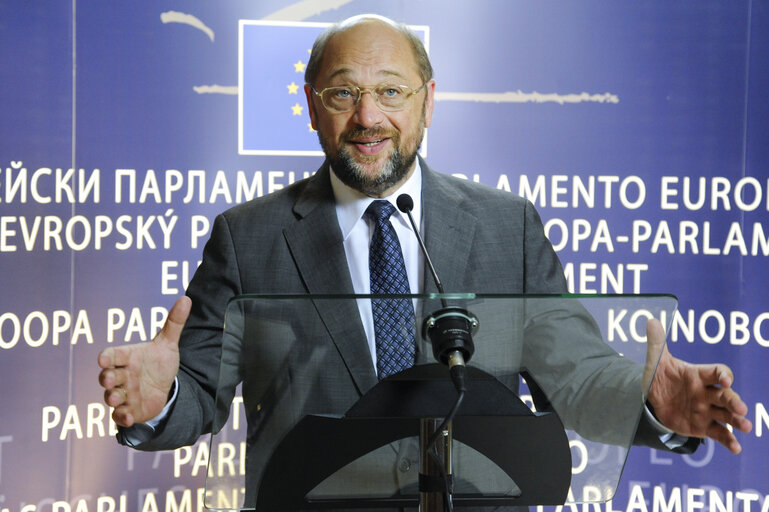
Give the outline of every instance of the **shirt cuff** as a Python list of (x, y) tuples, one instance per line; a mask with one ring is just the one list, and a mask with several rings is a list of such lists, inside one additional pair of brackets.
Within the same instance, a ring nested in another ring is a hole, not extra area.
[(662, 443), (669, 449), (673, 450), (673, 449), (682, 447), (689, 440), (689, 436), (684, 436), (677, 433), (661, 424), (657, 418), (653, 414), (651, 407), (647, 402), (644, 406), (644, 413), (652, 428), (659, 438)]

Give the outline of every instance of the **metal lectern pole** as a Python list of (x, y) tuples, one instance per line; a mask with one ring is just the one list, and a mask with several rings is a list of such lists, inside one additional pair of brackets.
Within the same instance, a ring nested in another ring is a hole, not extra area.
[(420, 474), (419, 478), (420, 504), (419, 508), (420, 512), (443, 512), (445, 508), (444, 502), (448, 497), (445, 493), (447, 486), (445, 479), (449, 479), (448, 488), (452, 490), (452, 469), (451, 452), (452, 434), (450, 421), (445, 427), (434, 444), (434, 451), (437, 452), (437, 457), (429, 457), (429, 439), (442, 423), (442, 419), (430, 418), (422, 418), (420, 422)]

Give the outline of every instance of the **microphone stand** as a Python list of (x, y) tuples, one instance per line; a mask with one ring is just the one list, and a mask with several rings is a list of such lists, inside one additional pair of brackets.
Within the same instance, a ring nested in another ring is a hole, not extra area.
[[(435, 359), (449, 367), (450, 375), (458, 394), (457, 399), (452, 409), (442, 422), (437, 418), (424, 418), (420, 420), (420, 472), (419, 476), (420, 512), (440, 512), (444, 510), (453, 511), (452, 495), (453, 491), (453, 480), (451, 452), (452, 438), (452, 420), (460, 407), (466, 391), (466, 362), (470, 360), (474, 352), (474, 344), (471, 336), (476, 333), (479, 326), (478, 318), (468, 311), (459, 307), (448, 305), (445, 298), (441, 297), (441, 309), (434, 312), (425, 319), (422, 326), (422, 337), (431, 342)], [(422, 239), (411, 212), (413, 208), (413, 199), (407, 194), (401, 194), (396, 201), (399, 210), (406, 213), (440, 294), (445, 293)]]

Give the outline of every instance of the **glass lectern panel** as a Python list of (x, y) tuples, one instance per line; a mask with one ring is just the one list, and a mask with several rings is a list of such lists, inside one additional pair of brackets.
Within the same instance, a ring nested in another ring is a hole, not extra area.
[[(646, 322), (655, 317), (667, 329), (677, 305), (675, 297), (667, 295), (599, 296), (516, 296), (463, 294), (390, 296), (243, 295), (229, 302), (226, 316), (206, 490), (206, 507), (217, 510), (262, 509), (258, 504), (267, 495), (296, 493), (307, 508), (366, 506), (372, 499), (402, 505), (416, 503), (419, 497), (420, 445), (420, 418), (444, 418), (452, 407), (455, 397), (447, 366), (435, 362), (431, 327), (446, 309), (462, 312), (472, 336), (473, 350), (468, 365), (468, 392), (453, 421), (451, 448), (454, 506), (462, 507), (489, 498), (530, 505), (545, 495), (533, 494), (526, 475), (532, 471), (558, 472), (556, 459), (564, 452), (567, 492), (559, 502), (602, 502), (613, 498), (640, 416), (663, 343), (646, 343)], [(370, 346), (357, 309), (374, 299), (393, 300), (405, 298), (414, 301), (417, 321), (402, 328), (415, 331), (416, 366), (379, 382)]]

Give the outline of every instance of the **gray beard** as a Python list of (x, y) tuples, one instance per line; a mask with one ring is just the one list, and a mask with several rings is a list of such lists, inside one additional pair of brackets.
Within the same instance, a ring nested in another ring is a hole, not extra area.
[(360, 164), (356, 162), (345, 148), (341, 148), (336, 154), (331, 154), (325, 139), (319, 132), (319, 140), (329, 162), (336, 176), (346, 185), (368, 196), (379, 197), (387, 190), (400, 182), (408, 173), (416, 158), (418, 148), (412, 153), (404, 157), (400, 150), (396, 147), (390, 157), (385, 163), (379, 174), (372, 178), (366, 176), (365, 171)]

